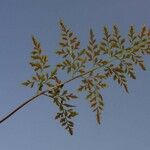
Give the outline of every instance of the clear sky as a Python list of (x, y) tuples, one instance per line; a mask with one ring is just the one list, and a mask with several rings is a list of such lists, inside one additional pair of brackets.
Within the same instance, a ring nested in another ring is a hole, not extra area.
[[(51, 65), (55, 64), (57, 60), (54, 51), (58, 48), (59, 36), (59, 32), (58, 23), (59, 19), (64, 19), (64, 22), (71, 27), (74, 32), (76, 32), (81, 40), (83, 47), (87, 44), (88, 31), (92, 27), (96, 33), (97, 37), (100, 38), (102, 33), (102, 27), (107, 24), (110, 28), (113, 24), (117, 24), (124, 35), (126, 34), (130, 25), (135, 25), (139, 29), (144, 24), (150, 27), (150, 0), (0, 0), (0, 118), (26, 99), (34, 94), (32, 90), (22, 87), (20, 83), (25, 80), (31, 77), (33, 73), (28, 64), (30, 52), (32, 48), (31, 37), (32, 34), (36, 35), (40, 40), (45, 51), (49, 56)], [(18, 112), (10, 119), (0, 125), (0, 150), (73, 150), (149, 150), (150, 148), (150, 62), (149, 57), (145, 57), (145, 61), (147, 68), (147, 72), (137, 71), (137, 80), (129, 80), (129, 86), (130, 94), (126, 94), (118, 85), (113, 84), (110, 89), (104, 91), (103, 94), (105, 101), (105, 108), (103, 115), (102, 123), (99, 127), (95, 121), (95, 117), (89, 108), (88, 104), (84, 98), (79, 99), (77, 103), (80, 114), (75, 120), (75, 132), (73, 136), (68, 135), (66, 131), (62, 128), (58, 122), (54, 120), (55, 107), (51, 105), (48, 99), (42, 97), (37, 101), (28, 105)]]

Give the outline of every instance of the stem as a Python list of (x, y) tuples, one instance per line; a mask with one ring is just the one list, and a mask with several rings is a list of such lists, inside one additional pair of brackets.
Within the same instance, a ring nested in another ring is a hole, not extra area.
[[(85, 75), (98, 69), (101, 68), (105, 67), (105, 66), (109, 64), (104, 64), (104, 65), (93, 67), (95, 68), (91, 69), (88, 71), (82, 74), (76, 76), (64, 82), (63, 84), (66, 84), (72, 81)], [(107, 63), (111, 63), (111, 62), (116, 60), (116, 58), (112, 59)]]
[(6, 120), (19, 110), (26, 105), (37, 98), (38, 97), (42, 95), (48, 91), (44, 91), (32, 97), (24, 102), (20, 105), (15, 108), (15, 109), (3, 118), (0, 120), (0, 124)]

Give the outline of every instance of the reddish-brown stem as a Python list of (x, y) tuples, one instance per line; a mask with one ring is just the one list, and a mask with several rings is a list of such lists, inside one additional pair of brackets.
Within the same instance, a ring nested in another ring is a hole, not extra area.
[(48, 91), (44, 91), (40, 93), (27, 100), (20, 105), (18, 106), (11, 112), (3, 118), (0, 120), (0, 124), (6, 120), (19, 110), (26, 105), (37, 98), (38, 97), (42, 95)]

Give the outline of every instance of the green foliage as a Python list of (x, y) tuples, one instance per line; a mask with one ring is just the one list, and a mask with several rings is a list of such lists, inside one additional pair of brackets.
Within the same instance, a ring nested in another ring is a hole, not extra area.
[[(60, 44), (59, 42), (59, 48), (55, 53), (62, 58), (62, 61), (57, 64), (51, 71), (47, 71), (50, 67), (48, 64), (48, 55), (43, 55), (43, 51), (40, 44), (35, 37), (32, 37), (33, 44), (34, 48), (31, 54), (31, 60), (30, 64), (36, 74), (30, 80), (24, 81), (23, 85), (31, 87), (37, 86), (37, 92), (45, 90), (44, 95), (50, 98), (51, 101), (57, 106), (58, 110), (55, 119), (59, 120), (60, 124), (72, 135), (74, 126), (73, 119), (78, 114), (75, 110), (75, 106), (68, 103), (73, 99), (77, 99), (77, 96), (73, 94), (68, 92), (64, 85), (72, 81), (73, 80), (78, 79), (80, 83), (77, 89), (80, 92), (84, 92), (87, 100), (88, 101), (93, 112), (95, 112), (96, 116), (97, 123), (101, 123), (101, 114), (104, 108), (104, 102), (102, 94), (102, 90), (109, 87), (108, 79), (110, 78), (116, 82), (120, 86), (124, 88), (127, 93), (129, 92), (127, 80), (129, 76), (129, 78), (136, 79), (135, 66), (139, 66), (142, 70), (146, 70), (144, 62), (143, 56), (150, 54), (150, 32), (144, 25), (140, 32), (136, 32), (134, 27), (132, 25), (129, 29), (128, 36), (126, 39), (121, 35), (118, 27), (114, 25), (111, 32), (109, 31), (108, 27), (104, 26), (103, 29), (103, 36), (101, 41), (97, 41), (94, 33), (92, 29), (90, 29), (89, 36), (88, 44), (86, 48), (80, 48), (80, 42), (75, 33), (71, 31), (71, 29), (65, 25), (62, 20), (59, 22), (61, 34)], [(59, 75), (57, 74), (58, 70), (62, 72), (64, 71), (70, 75), (72, 78), (65, 81), (61, 81)]]
[(44, 95), (50, 98), (57, 107), (58, 108), (58, 112), (56, 115), (55, 119), (59, 119), (60, 122), (62, 126), (64, 126), (67, 131), (72, 135), (73, 133), (73, 125), (74, 125), (72, 121), (73, 117), (75, 117), (78, 113), (74, 110), (74, 106), (69, 104), (69, 101), (73, 99), (77, 98), (77, 96), (73, 94), (68, 92), (67, 90), (63, 90), (63, 84), (61, 80), (57, 77), (57, 74), (58, 68), (56, 67), (50, 71), (48, 70), (50, 66), (49, 64), (48, 66), (48, 57), (47, 55), (43, 55), (43, 51), (38, 40), (34, 37), (32, 37), (33, 44), (34, 48), (32, 51), (31, 55), (31, 59), (30, 64), (35, 74), (31, 79), (24, 82), (22, 84), (31, 88), (33, 88), (35, 84), (37, 87), (37, 93), (38, 93), (44, 90), (47, 90), (47, 93), (43, 94)]
[(40, 42), (37, 42), (39, 41), (34, 38), (36, 37), (32, 37), (32, 41), (34, 46), (33, 51), (31, 53), (31, 58), (30, 65), (33, 69), (35, 73), (35, 75), (31, 77), (33, 78), (30, 80), (28, 80), (23, 83), (22, 84), (26, 86), (30, 86), (31, 88), (34, 87), (35, 83), (39, 86), (36, 87), (38, 87), (38, 91), (42, 91), (43, 86), (49, 82), (49, 77), (50, 79), (49, 73), (48, 75), (47, 70), (50, 66), (48, 64), (48, 56), (42, 54), (43, 50), (42, 50)]

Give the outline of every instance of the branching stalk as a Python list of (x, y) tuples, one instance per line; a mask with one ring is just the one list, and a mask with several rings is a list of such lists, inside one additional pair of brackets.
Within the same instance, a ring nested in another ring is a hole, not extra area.
[[(101, 69), (105, 67), (105, 66), (114, 61), (118, 59), (116, 58), (111, 59), (108, 63), (108, 64), (100, 65), (102, 66), (97, 66), (82, 74), (77, 75), (74, 77), (68, 80), (64, 81), (64, 83), (59, 84), (56, 86), (55, 86), (51, 89), (43, 91), (35, 95), (29, 99), (28, 99), (24, 102), (18, 106), (12, 111), (6, 115), (6, 116), (1, 119), (0, 120), (0, 124), (2, 123), (9, 118), (18, 111), (26, 105), (34, 100), (36, 100), (36, 98), (42, 95), (46, 95), (47, 92), (63, 85), (63, 86), (68, 83), (69, 83), (74, 80), (84, 76), (85, 75), (87, 75), (89, 73), (101, 68)], [(133, 49), (132, 51), (129, 53), (132, 53)]]

